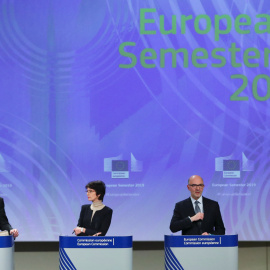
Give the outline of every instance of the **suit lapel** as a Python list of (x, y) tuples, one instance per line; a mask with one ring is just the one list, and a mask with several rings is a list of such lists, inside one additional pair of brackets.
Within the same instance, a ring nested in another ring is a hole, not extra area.
[(195, 214), (194, 208), (190, 197), (189, 199), (188, 197), (186, 205), (188, 214), (190, 216), (194, 216)]
[(92, 211), (91, 207), (87, 207), (86, 215), (89, 225), (91, 225), (91, 219), (93, 211)]
[(203, 204), (204, 218), (202, 222), (203, 225), (207, 219), (208, 221), (209, 207), (209, 203), (207, 199), (203, 197)]

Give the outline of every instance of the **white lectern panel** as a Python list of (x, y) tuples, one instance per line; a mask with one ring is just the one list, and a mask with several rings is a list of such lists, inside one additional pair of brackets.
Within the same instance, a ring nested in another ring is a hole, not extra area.
[(1, 263), (0, 269), (7, 270), (14, 270), (14, 240), (13, 236), (0, 236), (0, 265)]
[(87, 237), (65, 236), (60, 236), (59, 241), (59, 247), (60, 261), (59, 270), (83, 270), (88, 269), (109, 270), (132, 270), (132, 236), (114, 237), (108, 237), (110, 236), (102, 237)]
[(165, 236), (165, 270), (192, 270), (196, 269), (205, 270), (238, 270), (238, 236), (236, 235), (219, 236), (215, 235), (203, 236), (201, 235), (197, 236)]

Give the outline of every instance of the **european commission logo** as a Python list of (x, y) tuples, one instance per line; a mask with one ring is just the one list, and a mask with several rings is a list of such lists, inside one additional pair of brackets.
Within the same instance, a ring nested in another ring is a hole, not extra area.
[[(111, 178), (118, 178), (116, 179), (123, 178), (129, 178), (129, 172), (141, 172), (143, 169), (143, 165), (142, 161), (137, 160), (131, 152), (130, 156), (130, 160), (125, 160), (123, 159), (123, 155), (121, 155), (114, 157), (104, 158), (104, 172), (111, 172)], [(129, 166), (129, 161), (130, 163), (130, 169)]]
[(112, 160), (112, 171), (111, 169), (112, 174), (112, 178), (129, 178), (128, 161), (129, 160)]
[(238, 160), (223, 160), (223, 177), (226, 178), (240, 178), (240, 161)]
[(242, 151), (241, 159), (242, 160), (233, 158), (233, 155), (222, 157), (215, 158), (215, 171), (222, 171), (223, 175), (223, 178), (240, 178), (241, 176), (241, 171), (253, 171), (254, 169), (254, 162), (250, 160), (249, 161), (243, 152)]

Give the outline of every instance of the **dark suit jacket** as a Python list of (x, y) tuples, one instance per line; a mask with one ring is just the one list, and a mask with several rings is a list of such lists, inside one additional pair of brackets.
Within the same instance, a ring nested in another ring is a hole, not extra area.
[(106, 206), (101, 210), (96, 211), (93, 217), (92, 222), (91, 220), (92, 214), (93, 212), (90, 207), (90, 203), (82, 206), (80, 215), (77, 226), (82, 227), (86, 229), (85, 233), (82, 233), (78, 235), (81, 236), (91, 236), (99, 232), (103, 233), (99, 236), (105, 236), (110, 226), (113, 210), (110, 208)]
[(0, 230), (7, 230), (9, 232), (12, 228), (12, 227), (9, 223), (8, 219), (6, 215), (4, 206), (4, 202), (3, 198), (0, 197)]
[(195, 216), (194, 208), (192, 204), (191, 198), (176, 203), (173, 216), (171, 220), (170, 226), (170, 230), (173, 232), (182, 231), (182, 235), (199, 235), (204, 232), (207, 232), (211, 234), (220, 235), (225, 235), (225, 229), (221, 215), (219, 205), (217, 202), (203, 197), (203, 202), (204, 218), (201, 222), (201, 230), (198, 221), (192, 222), (189, 217)]

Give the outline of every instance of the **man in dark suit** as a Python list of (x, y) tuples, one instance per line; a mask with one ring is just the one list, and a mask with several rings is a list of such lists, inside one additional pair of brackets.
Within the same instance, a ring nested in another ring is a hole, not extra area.
[(10, 225), (7, 217), (5, 211), (4, 201), (3, 198), (0, 197), (0, 230), (5, 230), (9, 232), (9, 234), (14, 236), (15, 239), (19, 234), (18, 230), (17, 229), (13, 229), (11, 225)]
[(170, 230), (173, 232), (182, 231), (182, 235), (207, 235), (211, 234), (220, 235), (225, 235), (225, 229), (220, 211), (219, 204), (215, 201), (206, 198), (202, 196), (204, 185), (203, 179), (199, 175), (194, 175), (189, 178), (187, 187), (191, 194), (191, 197), (185, 200), (176, 203), (173, 216), (171, 220), (170, 226)]

